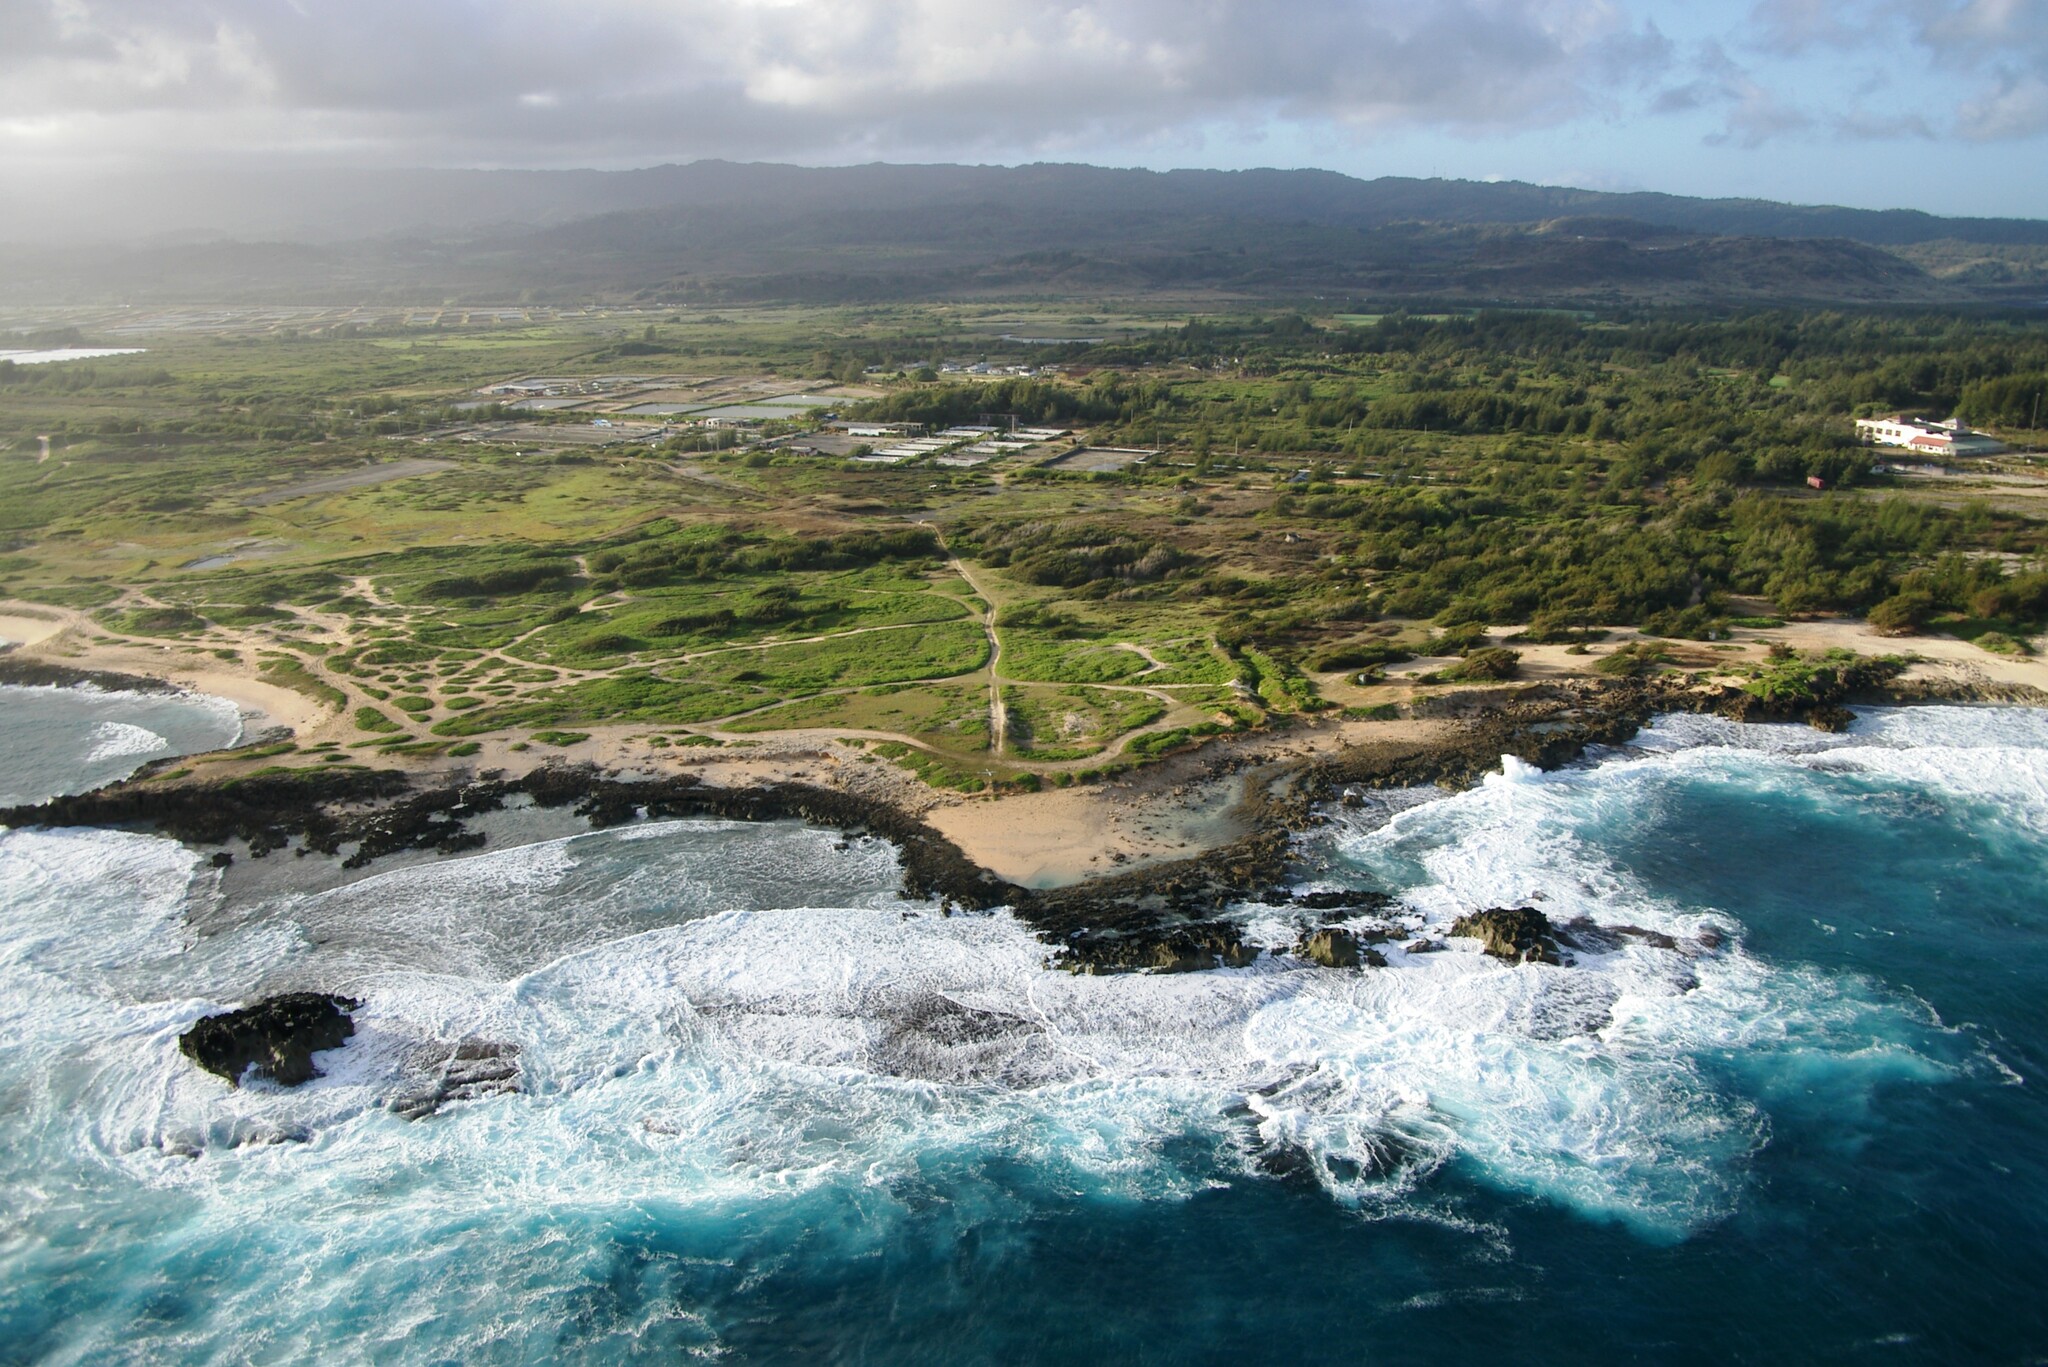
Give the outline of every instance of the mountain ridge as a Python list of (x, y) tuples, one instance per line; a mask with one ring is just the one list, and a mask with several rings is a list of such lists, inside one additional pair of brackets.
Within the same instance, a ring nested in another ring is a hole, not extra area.
[(501, 231), (514, 226), (547, 227), (614, 212), (653, 211), (690, 205), (809, 207), (913, 202), (950, 205), (969, 200), (1025, 206), (1054, 196), (1085, 203), (1185, 213), (1193, 204), (1233, 216), (1356, 227), (1411, 221), (1469, 224), (1528, 223), (1573, 216), (1625, 218), (1660, 226), (1734, 236), (1844, 238), (1890, 247), (1945, 239), (1994, 245), (2048, 245), (2048, 220), (1941, 216), (1919, 210), (1790, 204), (1751, 198), (1703, 198), (1652, 191), (1615, 192), (1531, 183), (1386, 176), (1368, 179), (1317, 169), (1151, 170), (1044, 162), (1016, 166), (874, 163), (833, 168), (705, 160), (630, 170), (366, 170), (164, 173), (73, 184), (60, 196), (7, 192), (5, 235), (18, 242), (135, 241), (166, 235), (317, 241), (392, 235)]
[(322, 221), (323, 231), (223, 234), (176, 228), (176, 213), (131, 216), (141, 240), (17, 248), (0, 254), (0, 298), (45, 302), (116, 298), (413, 301), (459, 296), (567, 300), (852, 302), (1122, 291), (1251, 299), (1344, 298), (1481, 303), (2037, 304), (2048, 283), (2048, 221), (1942, 219), (1912, 211), (1872, 211), (1495, 183), (1353, 178), (1325, 171), (1137, 171), (1048, 163), (1019, 167), (869, 165), (836, 169), (702, 161), (635, 172), (381, 172), (247, 184), (209, 211), (254, 227), (284, 207), (257, 201), (296, 190), (289, 212)]

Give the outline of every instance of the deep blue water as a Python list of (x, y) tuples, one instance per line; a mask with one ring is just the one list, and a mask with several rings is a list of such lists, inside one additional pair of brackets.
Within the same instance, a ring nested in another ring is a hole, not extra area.
[[(1076, 979), (1042, 969), (1043, 949), (1004, 916), (947, 918), (895, 898), (888, 848), (799, 827), (669, 822), (385, 873), (344, 889), (220, 905), (212, 872), (175, 844), (127, 834), (10, 832), (0, 841), (0, 1358), (10, 1361), (775, 1362), (2036, 1362), (2048, 1357), (2048, 1128), (2039, 1099), (2048, 1008), (2048, 715), (2007, 709), (1913, 709), (1868, 714), (1848, 737), (1675, 719), (1628, 752), (1558, 775), (1511, 772), (1466, 795), (1343, 815), (1303, 850), (1307, 882), (1382, 881), (1401, 890), (1423, 930), (1475, 907), (1524, 903), (1672, 935), (1558, 968), (1498, 965), (1461, 944), (1352, 976), (1282, 966), (1172, 978)], [(177, 1059), (175, 1034), (206, 1010), (282, 985), (345, 989), (367, 998), (361, 1033), (304, 1089), (228, 1088)], [(439, 1040), (518, 1042), (526, 1089), (408, 1122), (388, 1109)], [(1282, 910), (1246, 908), (1257, 935), (1292, 936)]]

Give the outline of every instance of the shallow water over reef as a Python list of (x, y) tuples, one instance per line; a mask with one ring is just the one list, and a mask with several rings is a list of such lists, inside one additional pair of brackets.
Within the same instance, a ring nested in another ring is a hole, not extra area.
[[(1676, 718), (1585, 766), (1547, 776), (1518, 767), (1467, 794), (1341, 814), (1302, 848), (1308, 886), (1385, 885), (1412, 908), (1383, 968), (1342, 974), (1266, 957), (1251, 969), (1164, 977), (1072, 978), (1007, 914), (950, 917), (899, 897), (891, 848), (791, 823), (662, 822), (392, 870), (329, 892), (277, 892), (223, 907), (201, 855), (148, 835), (85, 831), (0, 833), (0, 1360), (72, 1362), (657, 1360), (963, 1362), (2030, 1361), (2047, 1352), (2048, 1128), (2039, 1099), (2048, 1012), (2048, 715), (2012, 709), (1921, 708), (1867, 713), (1846, 736)], [(196, 1017), (261, 992), (304, 986), (361, 997), (357, 1033), (304, 1088), (229, 1087), (179, 1057), (175, 1037)], [(1465, 910), (1511, 904), (1646, 931), (1562, 968), (1400, 948)], [(516, 1047), (521, 1091), (456, 1099), (418, 1120), (403, 1105), (463, 1041)], [(1289, 942), (1297, 909), (1244, 907), (1254, 937)]]

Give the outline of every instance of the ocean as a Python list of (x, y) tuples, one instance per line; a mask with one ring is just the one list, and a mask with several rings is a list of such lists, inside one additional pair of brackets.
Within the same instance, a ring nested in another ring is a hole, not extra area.
[(0, 686), (0, 807), (39, 802), (63, 793), (83, 791), (127, 777), (148, 760), (200, 752), (234, 745), (243, 733), (237, 706), (226, 700), (198, 695), (75, 688)]
[[(1391, 793), (1303, 838), (1302, 887), (1386, 886), (1411, 906), (1413, 935), (1477, 907), (1526, 905), (1636, 931), (1568, 967), (1501, 964), (1464, 941), (1351, 974), (1266, 958), (1250, 969), (1161, 977), (1076, 977), (1044, 967), (1047, 948), (1005, 913), (956, 915), (902, 897), (891, 847), (794, 823), (656, 822), (377, 871), (340, 887), (241, 890), (199, 853), (142, 833), (15, 830), (0, 845), (0, 1361), (46, 1363), (727, 1361), (881, 1363), (2036, 1362), (2048, 1357), (2048, 1125), (2040, 1101), (2048, 1031), (2048, 712), (1930, 707), (1865, 711), (1847, 734), (1671, 717), (1628, 746), (1547, 775), (1518, 764), (1465, 794)], [(359, 996), (358, 1032), (304, 1088), (229, 1087), (179, 1056), (176, 1036), (199, 1016), (274, 990), (307, 987)], [(398, 1107), (462, 1041), (517, 1046), (522, 1092), (460, 1100), (418, 1120)], [(1299, 909), (1244, 906), (1254, 939), (1291, 942)]]

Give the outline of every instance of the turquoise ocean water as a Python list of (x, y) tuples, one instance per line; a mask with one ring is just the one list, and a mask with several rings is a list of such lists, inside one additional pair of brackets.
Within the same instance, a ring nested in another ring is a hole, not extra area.
[[(0, 1360), (24, 1362), (1137, 1362), (2037, 1362), (2048, 1356), (2048, 1119), (2039, 1100), (2048, 1044), (2048, 714), (2006, 708), (1869, 711), (1848, 735), (1672, 718), (1628, 748), (1548, 776), (1519, 767), (1464, 795), (1402, 794), (1337, 819), (1302, 847), (1306, 886), (1388, 885), (1428, 924), (1475, 907), (1526, 904), (1658, 932), (1565, 969), (1497, 964), (1460, 945), (1354, 975), (1285, 966), (1162, 978), (1077, 978), (1043, 969), (1044, 948), (1004, 914), (952, 917), (898, 898), (890, 848), (792, 824), (659, 823), (381, 872), (342, 888), (222, 902), (201, 856), (149, 835), (81, 831), (0, 833)], [(303, 1089), (228, 1088), (179, 1059), (175, 1036), (199, 1015), (283, 986), (344, 990), (364, 998), (358, 1035)], [(453, 1040), (517, 1043), (526, 1090), (409, 1121), (388, 1107)], [(1279, 943), (1296, 932), (1284, 909), (1245, 907), (1254, 935)]]

